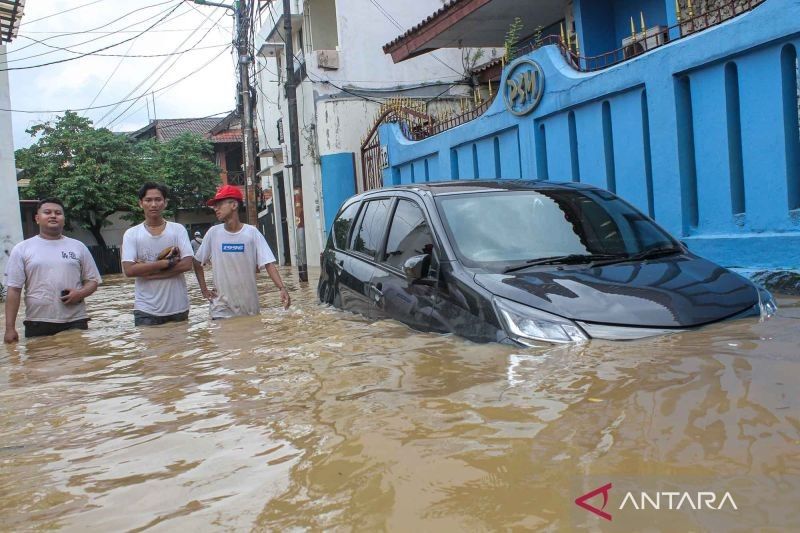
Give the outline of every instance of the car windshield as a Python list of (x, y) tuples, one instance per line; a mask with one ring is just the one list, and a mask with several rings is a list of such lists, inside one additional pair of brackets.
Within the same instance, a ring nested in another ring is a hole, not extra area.
[(653, 250), (679, 248), (678, 243), (652, 221), (623, 200), (608, 192), (595, 189), (546, 189), (535, 191), (531, 190), (467, 193), (438, 196), (436, 201), (450, 239), (460, 260), (468, 266), (505, 269), (550, 258), (557, 264), (562, 257), (567, 262), (574, 262), (582, 256), (589, 258), (627, 257)]

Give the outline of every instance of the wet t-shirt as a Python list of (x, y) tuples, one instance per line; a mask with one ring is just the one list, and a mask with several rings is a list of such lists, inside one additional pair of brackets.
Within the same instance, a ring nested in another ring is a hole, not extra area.
[(12, 250), (5, 270), (4, 283), (9, 287), (24, 288), (24, 298), (26, 309), (26, 320), (59, 323), (70, 322), (87, 318), (85, 302), (66, 306), (60, 299), (62, 291), (66, 289), (80, 289), (86, 281), (94, 280), (99, 284), (102, 280), (95, 263), (87, 247), (79, 241), (65, 236), (52, 240), (43, 238), (37, 235), (17, 244)]
[(204, 237), (201, 245), (194, 258), (203, 265), (211, 263), (213, 271), (213, 284), (218, 296), (211, 303), (211, 318), (226, 318), (245, 315), (255, 315), (259, 313), (259, 300), (256, 282), (256, 275), (260, 268), (276, 260), (264, 236), (253, 226), (245, 224), (237, 233), (226, 231), (223, 224), (211, 227)]
[[(154, 262), (165, 248), (176, 245), (179, 249), (181, 258), (193, 256), (186, 229), (180, 224), (168, 221), (162, 233), (154, 236), (141, 224), (128, 229), (123, 236), (121, 258), (122, 262)], [(156, 316), (165, 316), (185, 312), (190, 308), (185, 275), (181, 273), (165, 279), (148, 279), (141, 277), (135, 278), (135, 298), (134, 309)]]

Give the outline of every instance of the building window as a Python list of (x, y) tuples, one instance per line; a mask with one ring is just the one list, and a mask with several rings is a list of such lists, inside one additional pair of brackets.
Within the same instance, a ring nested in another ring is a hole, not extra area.
[(336, 50), (339, 44), (338, 40), (336, 4), (335, 0), (308, 0), (306, 7), (310, 15), (311, 50)]

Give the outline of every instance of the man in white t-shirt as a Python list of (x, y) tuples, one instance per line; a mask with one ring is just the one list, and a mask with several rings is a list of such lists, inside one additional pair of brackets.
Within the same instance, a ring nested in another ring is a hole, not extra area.
[[(255, 227), (241, 222), (239, 218), (239, 209), (243, 201), (242, 193), (237, 187), (224, 184), (207, 204), (214, 209), (217, 219), (224, 223), (210, 228), (205, 235), (201, 245), (195, 255), (194, 270), (204, 297), (210, 300), (210, 310), (212, 319), (259, 314), (259, 299), (256, 282), (256, 273), (264, 268), (279, 291), (285, 309), (290, 306), (290, 297), (276, 267), (275, 258), (264, 237)], [(211, 262), (215, 289), (207, 288), (203, 266)]]
[(202, 243), (202, 235), (200, 231), (195, 231), (194, 234), (192, 241), (191, 239), (191, 244), (193, 252), (194, 253), (196, 253)]
[(88, 329), (88, 319), (84, 299), (94, 292), (102, 280), (95, 263), (87, 247), (81, 242), (63, 235), (65, 220), (63, 203), (59, 199), (49, 198), (38, 202), (35, 219), (41, 233), (14, 246), (9, 257), (4, 276), (7, 293), (5, 308), (6, 316), (4, 342), (9, 343), (19, 340), (16, 324), (23, 287), (25, 291), (26, 318), (24, 322), (26, 338), (49, 335), (70, 329)]
[(192, 268), (192, 251), (187, 232), (182, 225), (164, 220), (162, 213), (167, 205), (168, 190), (165, 185), (149, 182), (141, 187), (138, 194), (140, 207), (144, 210), (145, 221), (127, 230), (123, 237), (121, 258), (124, 274), (135, 279), (134, 325), (141, 326), (188, 320), (189, 300), (184, 273)]

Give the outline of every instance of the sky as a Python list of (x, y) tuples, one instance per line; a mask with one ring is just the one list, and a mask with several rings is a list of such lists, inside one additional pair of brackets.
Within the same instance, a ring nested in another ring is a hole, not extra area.
[[(229, 10), (207, 6), (198, 6), (187, 0), (27, 0), (18, 38), (8, 45), (8, 69), (36, 65), (71, 58), (77, 59), (47, 66), (9, 71), (14, 144), (16, 149), (30, 145), (34, 140), (25, 130), (35, 124), (54, 119), (59, 113), (45, 112), (107, 105), (131, 98), (119, 106), (78, 112), (93, 121), (96, 127), (107, 127), (113, 131), (133, 131), (147, 125), (150, 118), (185, 118), (204, 117), (216, 114), (221, 117), (235, 107), (235, 61), (230, 48), (233, 21)], [(162, 57), (129, 57), (101, 56), (96, 54), (137, 55), (171, 54), (189, 49), (186, 53)], [(46, 45), (85, 53), (112, 46), (108, 49), (83, 57), (67, 51), (50, 48)]]

